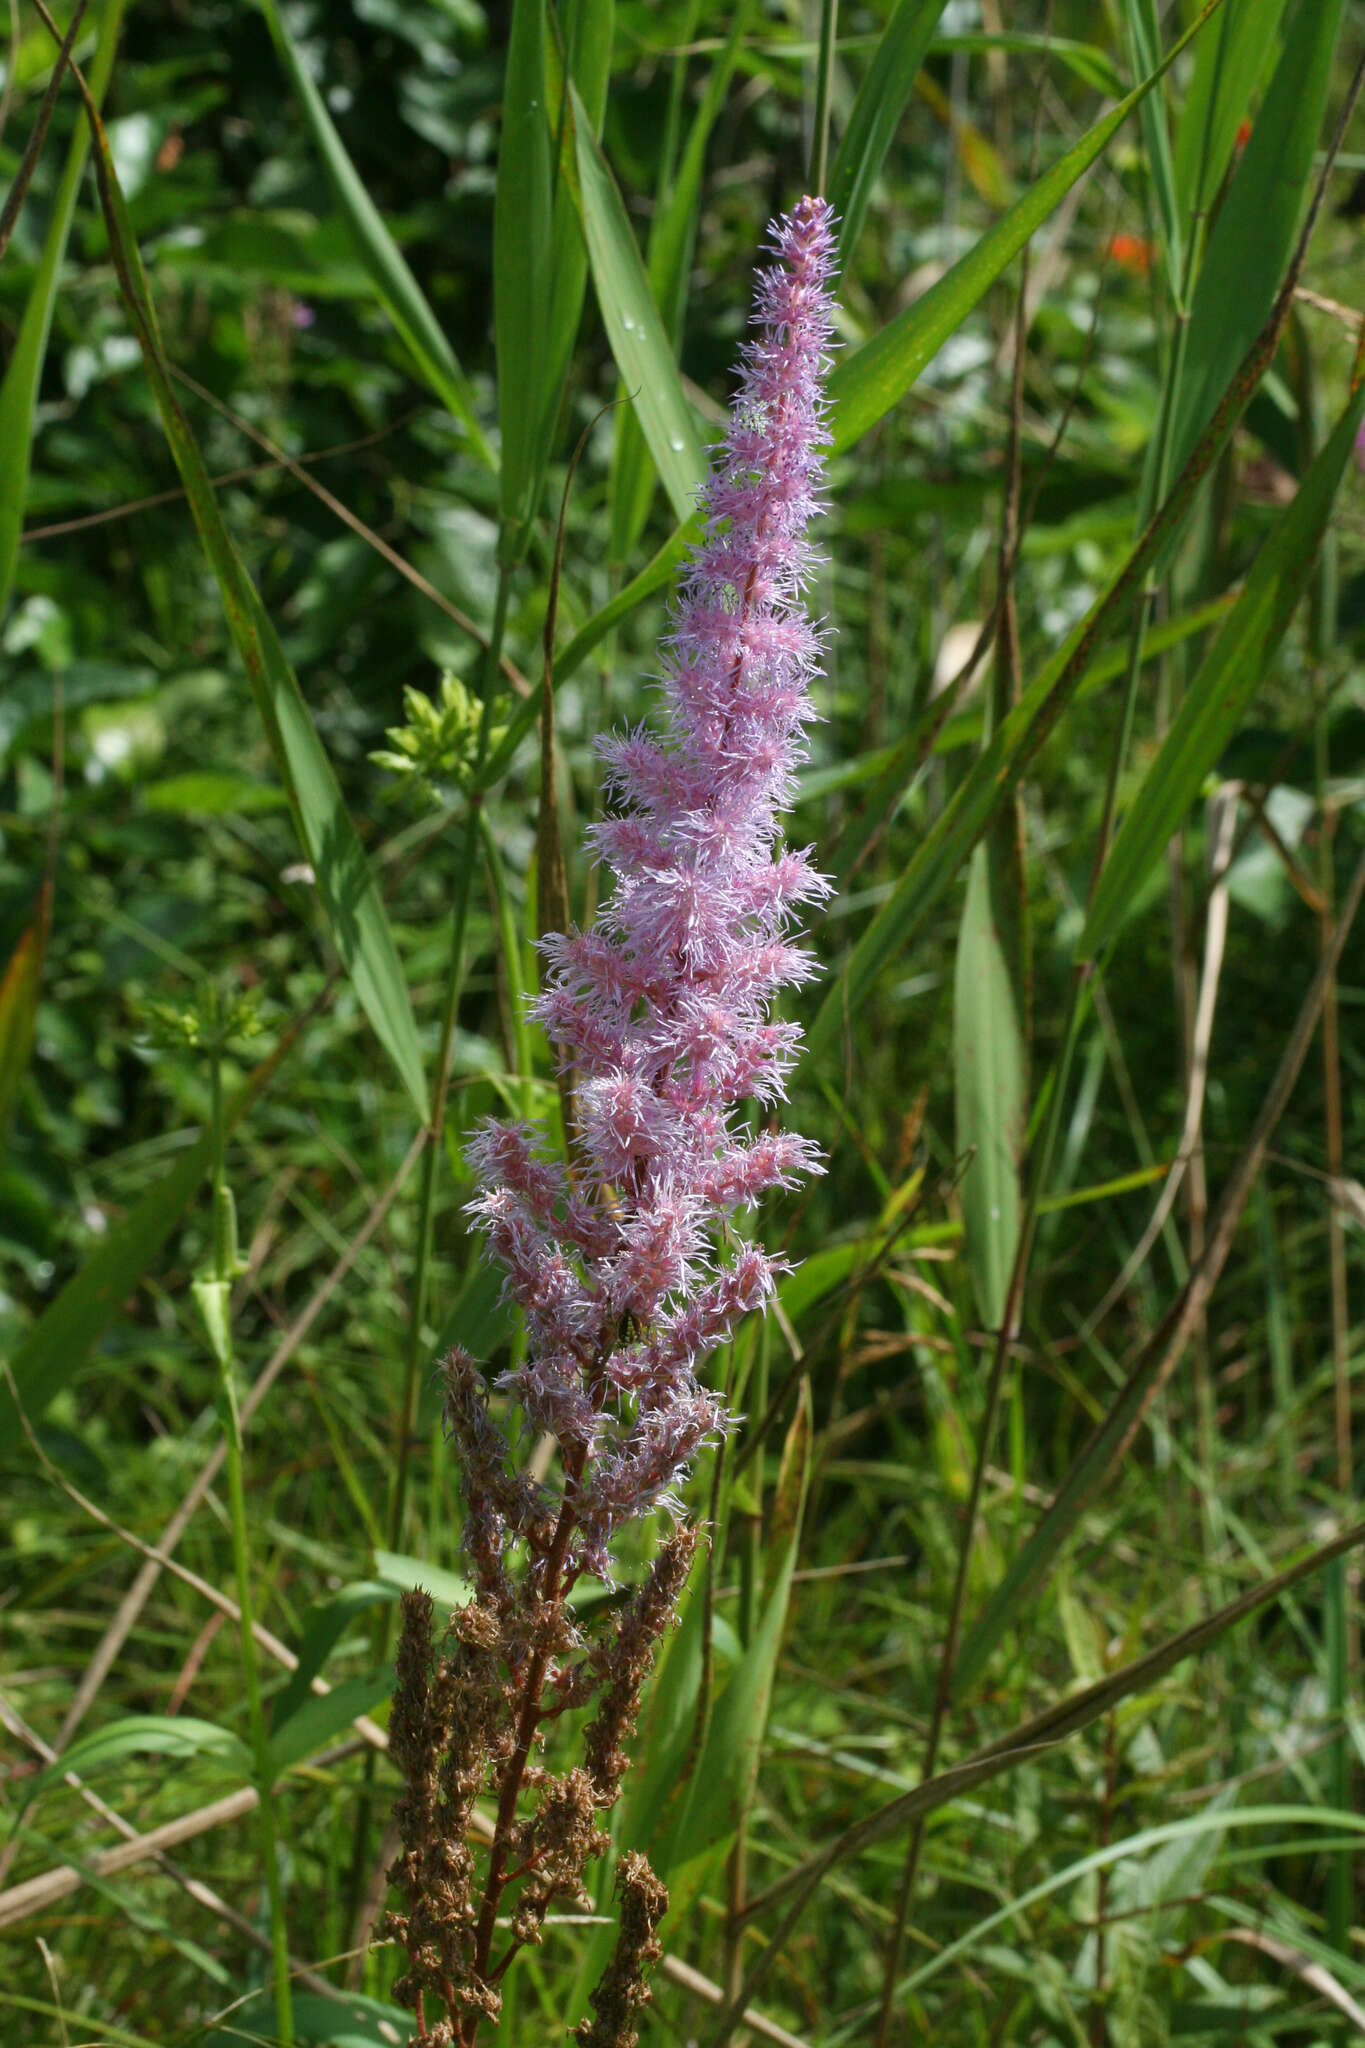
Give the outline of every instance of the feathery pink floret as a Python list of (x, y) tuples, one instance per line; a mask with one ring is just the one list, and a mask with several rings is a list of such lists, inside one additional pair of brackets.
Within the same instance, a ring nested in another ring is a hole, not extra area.
[(470, 1152), (483, 1191), (471, 1206), (507, 1272), (506, 1291), (527, 1318), (528, 1357), (502, 1380), (537, 1428), (553, 1430), (581, 1473), (576, 1566), (606, 1576), (613, 1526), (669, 1501), (697, 1447), (725, 1429), (724, 1406), (697, 1382), (697, 1367), (747, 1313), (767, 1307), (781, 1264), (727, 1230), (728, 1256), (715, 1249), (719, 1221), (821, 1165), (810, 1142), (781, 1132), (745, 1134), (739, 1106), (782, 1100), (800, 1030), (766, 1015), (772, 996), (814, 972), (807, 953), (787, 937), (795, 911), (829, 895), (807, 852), (783, 847), (778, 815), (792, 800), (824, 637), (804, 614), (802, 595), (817, 562), (806, 531), (823, 504), (824, 384), (832, 324), (833, 217), (824, 200), (805, 198), (770, 233), (774, 263), (760, 275), (727, 436), (703, 495), (703, 535), (673, 607), (663, 658), (664, 734), (635, 729), (599, 743), (610, 792), (623, 809), (592, 829), (591, 844), (612, 879), (594, 930), (547, 937), (539, 1018), (576, 1080), (577, 1185), (533, 1151), (533, 1134), (521, 1126), (487, 1125)]

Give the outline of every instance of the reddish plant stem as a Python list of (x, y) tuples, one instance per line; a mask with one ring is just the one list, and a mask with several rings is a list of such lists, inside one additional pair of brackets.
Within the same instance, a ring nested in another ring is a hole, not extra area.
[[(509, 1878), (507, 1867), (511, 1833), (541, 1714), (541, 1699), (550, 1660), (548, 1647), (535, 1651), (526, 1672), (517, 1724), (516, 1745), (503, 1772), (487, 1877), (476, 1930), (474, 1970), (478, 1982), (489, 1982), (491, 1952), (499, 1905)], [(565, 1491), (557, 1526), (546, 1560), (542, 1606), (554, 1606), (564, 1597), (563, 1575), (567, 1550), (577, 1521), (579, 1484), (586, 1454), (581, 1446), (565, 1450)], [(468, 2013), (461, 2035), (463, 2048), (474, 2048), (481, 2014)]]

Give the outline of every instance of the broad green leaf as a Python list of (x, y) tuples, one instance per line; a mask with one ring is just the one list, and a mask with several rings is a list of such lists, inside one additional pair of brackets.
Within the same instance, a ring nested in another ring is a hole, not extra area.
[(1174, 167), (1181, 211), (1186, 219), (1210, 206), (1227, 169), (1242, 121), (1249, 116), (1257, 85), (1276, 58), (1278, 30), (1287, 0), (1227, 0), (1217, 25), (1197, 45), (1176, 137)]
[(980, 844), (972, 855), (955, 967), (954, 998), (954, 1059), (957, 1152), (966, 1161), (960, 1184), (968, 1261), (979, 1314), (986, 1328), (996, 1331), (1002, 1324), (1019, 1231), (1020, 1173), (1026, 1115), (1024, 1047), (1008, 963), (993, 914), (988, 844)]
[(120, 286), (137, 334), (165, 432), (220, 591), (230, 632), (248, 677), (335, 942), (361, 1004), (421, 1117), (427, 1117), (427, 1091), (421, 1049), (402, 967), (378, 887), (298, 685), (273, 626), (227, 532), (202, 457), (176, 397), (143, 270), (103, 129), (97, 137), (96, 169)]
[(838, 218), (840, 266), (846, 268), (857, 242), (877, 178), (945, 6), (945, 0), (899, 0), (871, 57), (830, 173), (828, 196)]
[[(160, 1179), (121, 1222), (115, 1225), (10, 1354), (10, 1366), (25, 1416), (34, 1424), (113, 1322), (170, 1235), (213, 1164), (213, 1134), (205, 1133), (163, 1173)], [(265, 1089), (295, 1041), (291, 1033), (258, 1068), (224, 1112), (224, 1132), (229, 1135)], [(10, 1453), (21, 1436), (21, 1424), (8, 1385), (0, 1383), (0, 1454)]]
[(577, 93), (571, 90), (581, 217), (597, 297), (612, 352), (675, 516), (685, 522), (695, 510), (697, 487), (707, 473), (708, 459), (682, 388), (679, 373), (619, 191)]
[(253, 1774), (251, 1753), (238, 1735), (216, 1723), (192, 1717), (147, 1715), (121, 1718), (75, 1741), (38, 1775), (33, 1784), (31, 1797), (60, 1782), (67, 1771), (87, 1778), (134, 1755), (155, 1755), (183, 1761), (205, 1756), (220, 1762), (235, 1781), (252, 1782)]
[(37, 907), (16, 945), (0, 981), (0, 1149), (3, 1145), (10, 1112), (31, 1057), (51, 914), (51, 883), (46, 878), (41, 885)]
[[(42, 252), (0, 387), (0, 447), (5, 453), (0, 469), (0, 620), (4, 615), (12, 593), (29, 484), (35, 412), (57, 289), (89, 143), (88, 127), (82, 121), (76, 126), (52, 207)], [(98, 42), (86, 79), (97, 106), (102, 100), (111, 74), (125, 0), (105, 0), (99, 14)]]
[(955, 332), (1003, 270), (1103, 150), (1222, 1), (1209, 0), (1189, 29), (1174, 43), (1156, 70), (1098, 122), (1010, 207), (973, 248), (935, 284), (867, 342), (840, 361), (830, 379), (835, 451), (847, 450), (900, 400), (950, 335)]
[(438, 1607), (444, 1606), (452, 1612), (472, 1598), (474, 1589), (461, 1575), (416, 1558), (381, 1549), (375, 1551), (375, 1573), (378, 1580), (400, 1592), (421, 1588), (431, 1594)]
[(514, 0), (505, 74), (493, 229), (494, 327), (501, 436), (501, 506), (505, 560), (517, 561), (524, 548), (542, 462), (551, 270), (552, 180), (546, 61), (547, 22), (545, 0)]
[[(300, 2048), (394, 2048), (411, 2035), (412, 2013), (397, 2006), (350, 1992), (336, 1992), (333, 1996), (295, 1991), (291, 2002), (294, 2039)], [(276, 2038), (273, 1990), (261, 1989), (231, 2006), (231, 2021), (216, 2023), (208, 2037), (216, 2048), (261, 2048)]]
[(266, 1747), (266, 1771), (272, 1783), (294, 1766), (335, 1740), (355, 1719), (387, 1701), (394, 1687), (393, 1669), (386, 1667), (341, 1681), (324, 1695), (308, 1694), (286, 1719), (281, 1720)]
[(1078, 957), (1092, 960), (1114, 934), (1145, 880), (1240, 724), (1309, 581), (1365, 409), (1364, 379), (1339, 423), (1301, 482), (1293, 500), (1260, 550), (1240, 597), (1189, 686), (1176, 717), (1123, 822), (1099, 882), (1078, 947)]
[[(738, 0), (725, 45), (708, 69), (706, 86), (691, 125), (670, 190), (657, 201), (651, 221), (646, 260), (648, 282), (676, 360), (682, 338), (687, 286), (699, 215), (706, 150), (713, 125), (721, 109), (748, 25), (751, 0)], [(648, 516), (657, 476), (634, 409), (628, 405), (619, 412), (610, 483), (611, 515), (610, 560), (620, 563), (631, 560)]]
[(453, 415), (461, 420), (479, 457), (492, 466), (492, 456), (478, 421), (468, 381), (426, 298), (355, 169), (298, 48), (286, 28), (276, 0), (258, 0), (277, 51), (297, 96), (337, 203), (379, 297), (429, 387)]
[(1331, 77), (1344, 0), (1302, 0), (1254, 127), (1213, 226), (1191, 306), (1184, 364), (1172, 441), (1172, 468), (1179, 469), (1211, 415), (1226, 385), (1274, 303), (1305, 208)]
[(360, 1581), (342, 1589), (333, 1598), (314, 1607), (307, 1618), (298, 1652), (298, 1665), (272, 1704), (272, 1727), (279, 1731), (311, 1695), (311, 1684), (357, 1614), (369, 1612), (377, 1605), (391, 1605), (398, 1599), (398, 1587), (381, 1581)]

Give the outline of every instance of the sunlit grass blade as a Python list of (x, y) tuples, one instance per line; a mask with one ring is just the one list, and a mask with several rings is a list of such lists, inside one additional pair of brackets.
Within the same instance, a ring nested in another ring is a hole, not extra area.
[[(77, 1370), (135, 1292), (142, 1277), (162, 1249), (209, 1172), (214, 1154), (213, 1134), (206, 1132), (164, 1172), (159, 1180), (108, 1233), (10, 1353), (10, 1368), (25, 1418), (34, 1424)], [(257, 1101), (292, 1048), (296, 1034), (291, 1032), (255, 1070), (238, 1096), (224, 1107), (224, 1129), (229, 1133)], [(0, 1453), (8, 1453), (20, 1439), (23, 1426), (8, 1384), (0, 1382)]]
[(835, 450), (848, 449), (894, 406), (995, 280), (1086, 170), (1096, 161), (1116, 133), (1222, 2), (1209, 0), (1193, 23), (1168, 51), (1155, 71), (1117, 104), (1016, 201), (969, 252), (933, 286), (868, 341), (837, 364), (830, 381)]
[[(543, 449), (547, 457), (582, 311), (587, 275), (587, 255), (573, 197), (572, 130), (563, 100), (563, 66), (553, 38), (546, 45), (551, 123), (560, 145), (554, 181), (550, 242), (551, 287), (546, 318)], [(609, 83), (615, 12), (614, 0), (576, 0), (560, 9), (568, 72), (577, 88), (595, 135), (600, 137)]]
[(840, 265), (847, 266), (858, 239), (878, 175), (947, 0), (900, 0), (870, 58), (830, 173), (828, 196), (839, 219)]
[(297, 96), (335, 198), (379, 298), (429, 388), (466, 429), (475, 452), (491, 466), (494, 459), (478, 419), (469, 383), (430, 305), (357, 172), (304, 61), (283, 20), (277, 0), (259, 0), (277, 52)]
[(1123, 822), (1093, 898), (1078, 948), (1081, 959), (1093, 959), (1114, 935), (1152, 867), (1197, 796), (1206, 777), (1236, 733), (1297, 606), (1306, 590), (1365, 408), (1365, 385), (1363, 381), (1327, 443), (1323, 446), (1274, 531), (1263, 544), (1240, 597), (1189, 686), (1176, 717)]
[[(89, 145), (88, 127), (80, 122), (74, 132), (52, 207), (40, 259), (0, 386), (0, 539), (0, 619), (5, 613), (12, 593), (29, 484), (35, 411), (59, 280)], [(96, 104), (102, 101), (112, 69), (125, 0), (105, 0), (100, 12), (98, 41), (87, 84)]]
[(697, 488), (707, 470), (706, 452), (683, 391), (676, 363), (618, 188), (576, 93), (572, 95), (581, 216), (597, 298), (615, 361), (676, 518), (686, 520), (695, 509)]
[(1008, 963), (993, 913), (989, 846), (981, 844), (972, 856), (955, 967), (954, 998), (954, 1060), (957, 1152), (964, 1162), (960, 1185), (968, 1261), (979, 1313), (986, 1327), (995, 1331), (1002, 1324), (1019, 1231), (1021, 1166), (1026, 1112), (1024, 1045)]
[(226, 529), (201, 455), (179, 404), (104, 130), (96, 133), (96, 171), (120, 287), (137, 336), (165, 432), (220, 591), (231, 635), (248, 677), (335, 942), (361, 1004), (420, 1117), (427, 1116), (427, 1088), (419, 1039), (399, 956), (378, 886), (283, 648)]
[(1249, 115), (1256, 89), (1277, 55), (1277, 31), (1287, 0), (1228, 0), (1215, 28), (1197, 44), (1175, 140), (1174, 167), (1182, 217), (1189, 219), (1197, 208), (1208, 208), (1229, 165), (1241, 123)]
[(1274, 302), (1304, 211), (1331, 81), (1332, 58), (1340, 28), (1344, 0), (1304, 0), (1291, 24), (1284, 50), (1213, 227), (1191, 304), (1184, 368), (1172, 438), (1172, 470), (1178, 470), (1213, 411), (1221, 392)]
[(551, 285), (552, 180), (546, 57), (547, 20), (545, 0), (515, 0), (507, 55), (493, 227), (494, 328), (501, 437), (502, 554), (509, 563), (521, 557), (543, 467), (545, 388)]
[[(726, 43), (709, 70), (703, 95), (692, 121), (670, 189), (656, 209), (651, 222), (646, 261), (647, 276), (664, 331), (676, 353), (681, 338), (686, 288), (700, 209), (707, 143), (725, 98), (748, 24), (751, 0), (736, 6)], [(637, 547), (658, 477), (633, 406), (624, 408), (620, 416), (611, 472), (611, 561), (627, 562)]]

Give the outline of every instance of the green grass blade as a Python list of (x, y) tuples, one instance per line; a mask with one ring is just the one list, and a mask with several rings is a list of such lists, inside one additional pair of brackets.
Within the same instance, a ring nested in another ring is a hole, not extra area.
[(222, 1765), (232, 1782), (250, 1783), (254, 1775), (250, 1751), (234, 1732), (214, 1722), (191, 1716), (138, 1715), (121, 1718), (74, 1742), (36, 1777), (29, 1793), (30, 1798), (61, 1782), (69, 1771), (88, 1779), (111, 1765), (135, 1755), (158, 1756), (182, 1762), (197, 1758), (210, 1758)]
[(420, 1117), (428, 1115), (428, 1095), (420, 1045), (401, 963), (378, 886), (283, 648), (224, 525), (200, 452), (177, 400), (141, 264), (103, 128), (97, 133), (96, 168), (120, 287), (134, 325), (165, 432), (220, 591), (231, 635), (248, 677), (335, 942), (361, 1004)]
[(1172, 441), (1172, 468), (1178, 471), (1207, 421), (1228, 380), (1271, 309), (1305, 211), (1314, 158), (1331, 83), (1331, 65), (1341, 23), (1343, 0), (1304, 0), (1294, 20), (1261, 109), (1211, 233), (1192, 301), (1184, 370)]
[(514, 0), (507, 58), (493, 223), (494, 330), (501, 437), (501, 501), (504, 559), (520, 559), (543, 467), (548, 312), (551, 289), (552, 180), (546, 57), (547, 20), (545, 0)]
[[(1175, 176), (1164, 94), (1154, 92), (1144, 100), (1140, 115), (1146, 153), (1146, 169), (1155, 195), (1171, 292), (1176, 304), (1182, 303), (1184, 229)], [(1160, 32), (1154, 0), (1126, 0), (1127, 23), (1138, 76), (1154, 71), (1160, 48)]]
[(1306, 589), (1365, 408), (1364, 380), (1329, 440), (1319, 452), (1292, 501), (1258, 554), (1241, 596), (1189, 686), (1178, 713), (1125, 818), (1099, 882), (1078, 946), (1079, 958), (1092, 960), (1114, 935), (1149, 872), (1202, 788), (1203, 782), (1233, 738)]
[(1020, 1228), (1020, 1171), (1026, 1116), (1024, 1047), (1009, 968), (993, 912), (989, 847), (982, 843), (972, 856), (955, 967), (954, 1004), (954, 1054), (957, 1152), (968, 1159), (960, 1183), (968, 1262), (979, 1312), (985, 1326), (994, 1331), (1001, 1326)]
[[(0, 469), (0, 619), (6, 611), (13, 588), (29, 482), (35, 411), (59, 279), (89, 145), (88, 126), (80, 122), (72, 136), (34, 279), (0, 388), (0, 449), (5, 453)], [(100, 16), (98, 40), (87, 83), (97, 105), (102, 101), (112, 69), (125, 0), (106, 0)]]
[(494, 459), (476, 415), (472, 392), (463, 371), (426, 298), (355, 169), (315, 83), (283, 21), (276, 0), (259, 0), (278, 55), (290, 80), (315, 143), (335, 199), (378, 296), (428, 386), (448, 410), (464, 424), (476, 453), (491, 467)]
[(1259, 83), (1277, 55), (1277, 31), (1287, 0), (1227, 0), (1217, 27), (1196, 46), (1189, 84), (1176, 133), (1174, 168), (1182, 217), (1190, 219), (1197, 207), (1208, 208), (1229, 164), (1241, 122), (1248, 114)]
[[(25, 1418), (34, 1424), (114, 1321), (171, 1234), (211, 1168), (214, 1150), (212, 1133), (205, 1133), (183, 1154), (99, 1244), (19, 1342), (10, 1357), (10, 1368)], [(229, 1134), (260, 1097), (295, 1041), (292, 1032), (253, 1072), (248, 1082), (224, 1111), (224, 1135)], [(0, 1455), (10, 1454), (22, 1435), (21, 1419), (8, 1383), (0, 1383)]]
[[(676, 359), (682, 336), (687, 283), (699, 215), (707, 145), (730, 82), (748, 23), (751, 0), (737, 5), (727, 41), (708, 74), (705, 91), (692, 121), (671, 188), (656, 210), (651, 223), (646, 262), (647, 278)], [(633, 407), (621, 412), (612, 465), (610, 560), (620, 563), (632, 559), (649, 512), (657, 475)]]
[(1103, 150), (1222, 1), (1209, 0), (1195, 21), (1169, 50), (1158, 68), (1097, 123), (1012, 205), (977, 244), (928, 291), (837, 366), (830, 380), (835, 451), (848, 449), (895, 405), (1016, 254)]
[(858, 240), (877, 177), (947, 0), (900, 0), (875, 49), (855, 101), (830, 174), (828, 197), (839, 219), (840, 266), (846, 268)]
[(687, 520), (696, 508), (696, 489), (708, 470), (707, 455), (684, 394), (676, 361), (616, 184), (576, 92), (572, 94), (580, 213), (597, 297), (612, 352), (656, 468), (678, 521)]
[(44, 879), (34, 913), (17, 942), (0, 980), (0, 1153), (3, 1152), (10, 1111), (29, 1064), (32, 1051), (51, 917), (51, 879)]
[[(551, 288), (547, 326), (543, 444), (547, 457), (581, 316), (587, 276), (587, 255), (573, 199), (572, 132), (563, 98), (563, 80), (557, 51), (552, 41), (546, 51), (550, 69), (550, 109), (555, 132), (561, 137), (560, 162), (555, 180), (550, 242)], [(600, 137), (608, 89), (614, 26), (614, 0), (574, 0), (574, 5), (560, 10), (565, 36), (568, 73), (575, 83), (595, 136)]]

